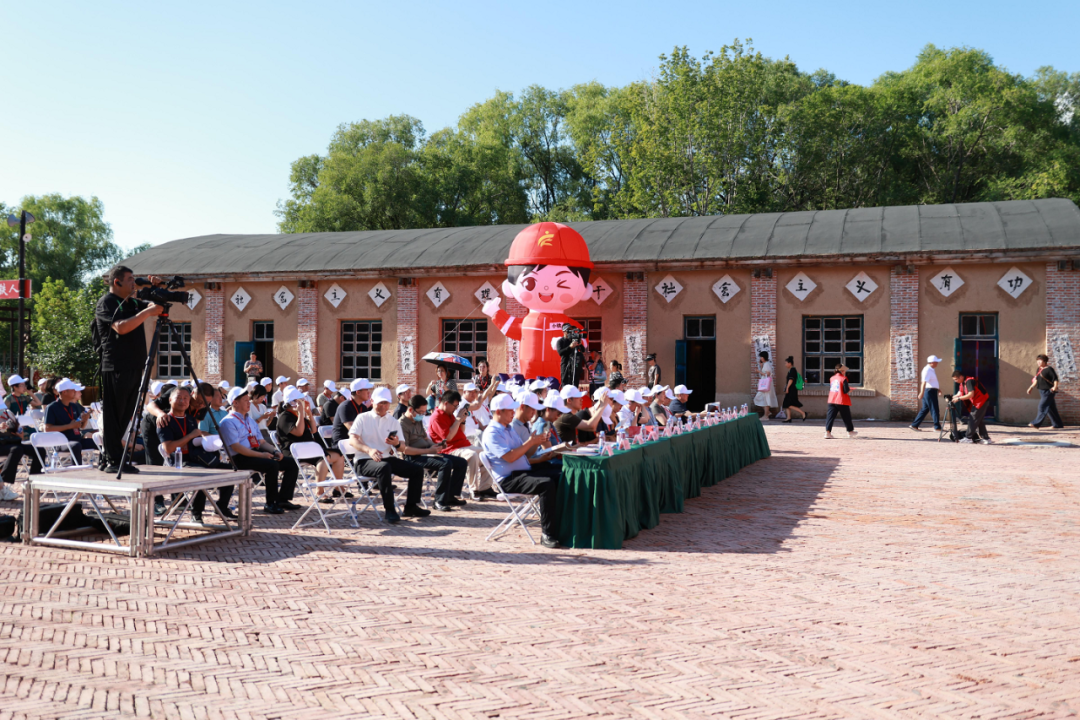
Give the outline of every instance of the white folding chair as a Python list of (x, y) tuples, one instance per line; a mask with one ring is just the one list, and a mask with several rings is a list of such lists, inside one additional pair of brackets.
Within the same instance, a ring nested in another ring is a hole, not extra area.
[(516, 493), (507, 493), (503, 491), (496, 476), (484, 455), (480, 453), (480, 461), (491, 477), (498, 499), (506, 502), (510, 511), (507, 515), (489, 534), (486, 540), (490, 540), (500, 537), (510, 531), (514, 525), (519, 525), (523, 529), (533, 545), (537, 544), (526, 525), (539, 523), (540, 519), (539, 496)]
[[(370, 507), (379, 519), (384, 519), (383, 513), (379, 509), (373, 493), (378, 491), (377, 479), (360, 474), (354, 463), (356, 451), (347, 440), (338, 441), (338, 448), (344, 458), (346, 468), (358, 488), (359, 496), (352, 501), (353, 509), (361, 499), (366, 500), (367, 505), (358, 512), (362, 512)], [(381, 502), (381, 494), (377, 496)]]
[[(290, 449), (293, 461), (297, 464), (299, 471), (298, 485), (311, 504), (308, 508), (297, 520), (292, 529), (321, 522), (328, 533), (331, 533), (327, 520), (334, 517), (347, 516), (351, 519), (353, 527), (359, 527), (355, 507), (350, 507), (345, 497), (345, 488), (353, 483), (351, 479), (333, 477), (332, 467), (329, 472), (327, 481), (318, 482), (316, 468), (301, 461), (306, 460), (326, 461), (324, 450), (317, 442), (299, 442), (292, 445)], [(332, 504), (324, 510), (319, 501), (320, 497), (317, 492), (320, 488), (330, 493)], [(306, 523), (302, 522), (313, 510), (317, 511), (318, 518)], [(338, 496), (334, 496), (334, 490), (339, 490)]]
[(328, 449), (333, 449), (332, 437), (333, 435), (333, 425), (325, 425), (318, 428), (318, 434), (324, 446)]
[[(42, 472), (46, 474), (92, 468), (90, 464), (80, 464), (77, 460), (67, 438), (62, 432), (37, 432), (30, 436), (30, 443), (42, 467)], [(61, 466), (60, 449), (65, 450), (70, 461), (70, 465)], [(49, 450), (58, 456), (55, 464), (51, 466), (49, 462), (50, 457)]]

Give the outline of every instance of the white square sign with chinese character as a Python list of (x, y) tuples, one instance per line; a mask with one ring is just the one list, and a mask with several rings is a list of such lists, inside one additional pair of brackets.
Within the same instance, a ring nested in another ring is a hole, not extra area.
[(731, 277), (730, 275), (726, 275), (711, 286), (714, 293), (725, 304), (733, 298), (740, 290), (740, 288)]
[(1018, 298), (1032, 283), (1031, 278), (1014, 266), (996, 284), (1014, 299)]
[(195, 289), (189, 290), (189, 299), (187, 304), (188, 310), (193, 310), (198, 304), (202, 298), (201, 294)]
[(325, 299), (332, 304), (333, 307), (337, 308), (346, 297), (347, 295), (346, 291), (337, 284), (335, 283), (329, 288), (324, 295)]
[(607, 282), (601, 278), (598, 277), (592, 280), (592, 287), (591, 298), (596, 304), (600, 305), (612, 294), (613, 290)]
[(655, 286), (655, 290), (668, 302), (675, 298), (681, 291), (683, 287), (672, 275), (668, 275)]
[(282, 285), (274, 294), (274, 301), (283, 310), (289, 305), (294, 298), (294, 296), (289, 289)]
[(379, 307), (389, 299), (390, 295), (390, 291), (384, 283), (380, 282), (373, 286), (368, 293), (369, 298)]
[(817, 286), (805, 273), (800, 271), (792, 279), (786, 286), (787, 290), (793, 294), (800, 302), (805, 300), (806, 298)]
[(865, 272), (859, 272), (845, 287), (861, 302), (871, 295), (878, 286)]
[(449, 292), (445, 286), (439, 280), (427, 291), (426, 295), (436, 308), (440, 307), (450, 296)]
[(473, 294), (482, 305), (499, 297), (497, 289), (486, 280), (483, 285)]
[(932, 278), (930, 282), (943, 296), (948, 297), (965, 283), (951, 267), (947, 267)]
[(248, 305), (251, 299), (250, 295), (241, 287), (231, 294), (230, 300), (239, 311), (243, 311)]

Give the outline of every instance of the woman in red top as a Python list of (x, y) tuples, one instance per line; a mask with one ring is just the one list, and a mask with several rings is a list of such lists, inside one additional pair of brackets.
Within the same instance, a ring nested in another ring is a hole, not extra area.
[(846, 375), (848, 368), (841, 363), (835, 367), (835, 373), (830, 379), (830, 388), (828, 398), (825, 439), (833, 439), (832, 428), (838, 413), (844, 422), (849, 438), (856, 437), (857, 433), (854, 429), (850, 409), (851, 402), (850, 395), (850, 388)]

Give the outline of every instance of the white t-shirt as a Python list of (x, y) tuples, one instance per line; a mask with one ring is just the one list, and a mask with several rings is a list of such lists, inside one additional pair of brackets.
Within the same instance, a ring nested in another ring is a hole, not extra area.
[[(360, 438), (360, 442), (372, 449), (381, 452), (384, 456), (389, 454), (393, 448), (385, 440), (391, 432), (396, 432), (399, 439), (403, 437), (399, 421), (393, 417), (390, 412), (380, 418), (375, 411), (371, 410), (358, 415), (352, 424), (349, 434)], [(357, 457), (366, 457), (368, 456), (357, 453)]]
[(278, 407), (282, 404), (284, 395), (283, 391), (279, 389), (274, 392), (272, 396), (272, 404), (274, 407)]
[(938, 380), (935, 369), (928, 364), (921, 370), (921, 381), (931, 388), (940, 389)]
[(490, 422), (492, 417), (486, 405), (482, 405), (477, 411), (470, 413), (465, 422), (465, 433), (467, 437), (471, 437), (475, 435), (479, 436)]
[(269, 430), (266, 421), (258, 421), (258, 418), (265, 414), (266, 410), (266, 406), (261, 404), (252, 403), (248, 415), (254, 420), (258, 422), (258, 426), (260, 430)]

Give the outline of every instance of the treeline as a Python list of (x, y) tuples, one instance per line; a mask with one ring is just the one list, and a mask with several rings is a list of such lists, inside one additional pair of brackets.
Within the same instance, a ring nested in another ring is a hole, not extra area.
[(822, 70), (807, 75), (788, 59), (772, 60), (738, 42), (697, 59), (683, 47), (661, 58), (657, 77), (617, 88), (593, 82), (558, 91), (532, 86), (518, 96), (503, 91), (466, 111), (455, 126), (427, 135), (420, 121), (407, 115), (340, 125), (325, 154), (302, 157), (291, 165), (291, 197), (277, 204), (283, 233), (521, 223), (533, 221), (660, 217), (1057, 197), (1080, 198), (1080, 73), (1068, 74), (1046, 67), (1028, 79), (997, 66), (986, 52), (967, 48), (944, 50), (927, 45), (910, 69), (885, 74), (868, 87), (847, 83)]

